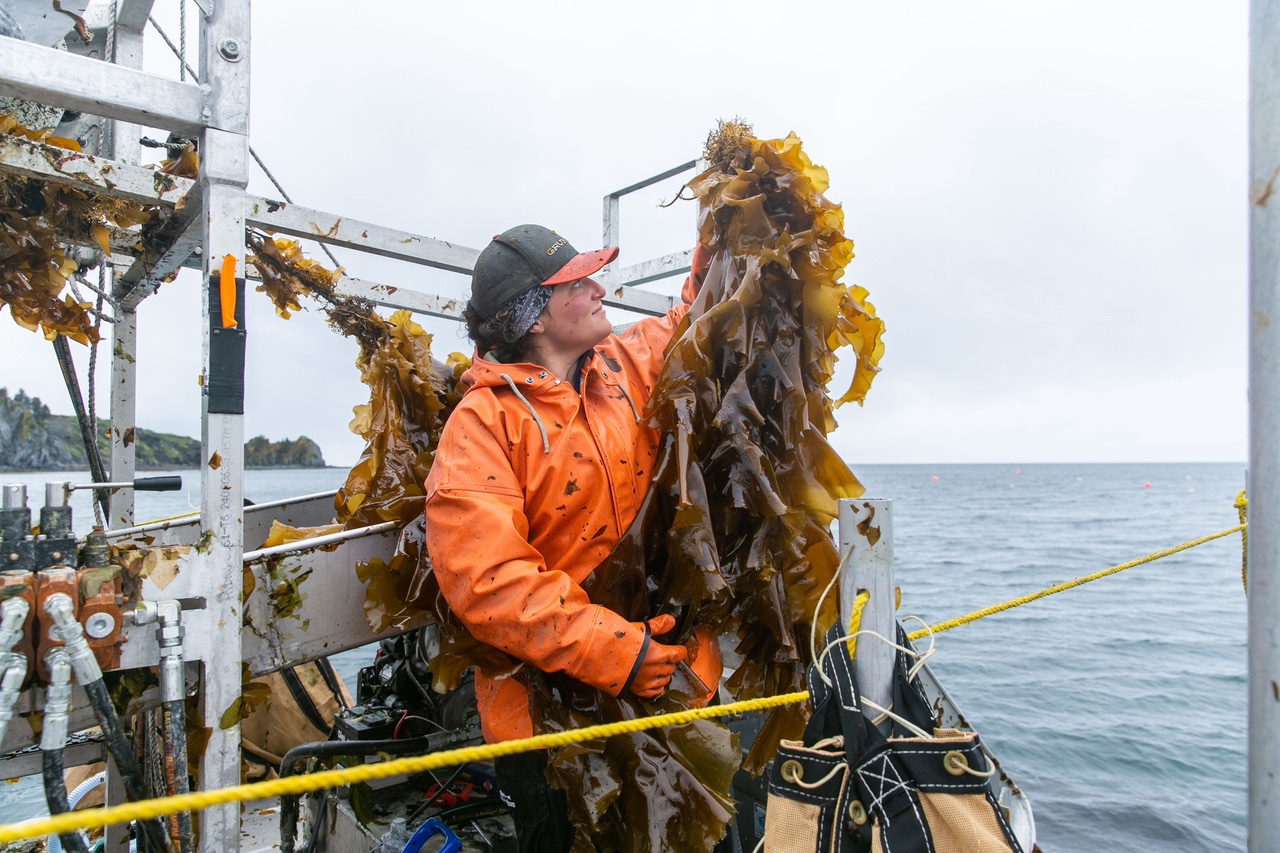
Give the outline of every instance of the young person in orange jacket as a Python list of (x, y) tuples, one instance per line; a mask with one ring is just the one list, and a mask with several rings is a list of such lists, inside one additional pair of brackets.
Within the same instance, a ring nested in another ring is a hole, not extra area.
[[(463, 379), (466, 393), (446, 423), (426, 485), (426, 543), (433, 568), (448, 605), (476, 638), (546, 672), (561, 672), (608, 693), (654, 698), (665, 690), (677, 664), (690, 656), (686, 647), (657, 641), (676, 624), (669, 614), (638, 624), (590, 601), (579, 585), (604, 559), (633, 520), (649, 486), (660, 436), (640, 417), (661, 370), (664, 349), (700, 286), (708, 255), (699, 245), (680, 303), (661, 317), (643, 319), (616, 336), (603, 307), (604, 288), (590, 277), (617, 257), (617, 247), (581, 253), (555, 232), (537, 225), (520, 225), (497, 236), (478, 256), (464, 318), (477, 352)], [(563, 792), (552, 790), (544, 777), (545, 751), (497, 759), (495, 766), (503, 799), (512, 810), (521, 851), (567, 851), (572, 837)], [(526, 737), (534, 733), (526, 687), (516, 678), (493, 679), (481, 670), (476, 675), (476, 692), (483, 733), (488, 743)], [(719, 685), (721, 666), (717, 645), (701, 633), (690, 667), (712, 692)]]

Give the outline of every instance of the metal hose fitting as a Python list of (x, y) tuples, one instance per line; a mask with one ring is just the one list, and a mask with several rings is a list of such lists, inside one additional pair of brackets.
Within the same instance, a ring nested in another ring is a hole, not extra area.
[(71, 682), (71, 667), (69, 655), (66, 648), (52, 648), (44, 658), (50, 674), (49, 686), (46, 691), (44, 712), (40, 746), (42, 750), (62, 750), (67, 742), (72, 689)]
[(0, 608), (0, 653), (9, 652), (22, 636), (25, 621), (30, 609), (30, 605), (24, 598), (12, 597), (4, 601)]
[(72, 599), (64, 593), (55, 593), (46, 599), (44, 605), (45, 612), (54, 622), (54, 631), (67, 649), (71, 665), (75, 673), (76, 679), (82, 686), (102, 680), (102, 673), (95, 656), (84, 636), (83, 628), (76, 618)]
[(0, 742), (4, 737), (8, 723), (13, 718), (13, 710), (17, 702), (27, 671), (27, 661), (24, 655), (17, 653), (6, 653), (0, 656)]

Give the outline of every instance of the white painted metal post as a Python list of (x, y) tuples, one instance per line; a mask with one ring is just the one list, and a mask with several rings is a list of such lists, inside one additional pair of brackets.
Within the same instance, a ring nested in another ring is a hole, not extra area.
[[(134, 480), (136, 471), (136, 382), (137, 314), (133, 309), (122, 306), (115, 311), (115, 322), (112, 327), (111, 400), (110, 471), (108, 479), (117, 482)], [(134, 489), (121, 489), (111, 493), (108, 529), (117, 529), (132, 526), (134, 518)]]
[[(143, 62), (143, 38), (142, 33), (153, 5), (153, 0), (122, 0), (118, 5), (114, 33), (113, 56), (107, 57), (108, 62), (141, 71)], [(138, 125), (113, 118), (111, 122), (111, 147), (107, 155), (115, 160), (135, 164), (139, 163), (141, 129)]]
[[(839, 611), (842, 629), (847, 632), (855, 600), (860, 591), (866, 590), (870, 597), (861, 614), (859, 629), (873, 631), (892, 641), (896, 641), (895, 590), (893, 569), (892, 502), (887, 499), (842, 499), (839, 504), (840, 553), (842, 557), (839, 585)], [(862, 697), (883, 708), (891, 707), (893, 666), (896, 652), (892, 647), (873, 637), (863, 636), (857, 641), (854, 668)], [(871, 719), (878, 717), (880, 712), (864, 706), (864, 713)]]
[(1253, 853), (1274, 850), (1280, 834), (1280, 573), (1280, 420), (1280, 114), (1280, 0), (1252, 0), (1250, 11), (1250, 316), (1249, 406), (1250, 410), (1248, 571), (1249, 671), (1249, 824), (1248, 849)]
[[(603, 202), (603, 222), (602, 247), (619, 246), (620, 230), (620, 196), (616, 194), (605, 195)], [(602, 284), (607, 284), (615, 269), (617, 263), (616, 261), (601, 270), (596, 277)]]
[[(117, 481), (134, 480), (136, 472), (136, 384), (137, 316), (133, 306), (120, 305), (115, 312), (116, 321), (112, 328), (110, 479)], [(152, 0), (123, 0), (117, 7), (111, 56), (106, 57), (108, 62), (141, 71), (143, 60), (143, 30), (152, 6)], [(140, 126), (113, 118), (110, 122), (109, 150), (104, 155), (118, 161), (136, 165), (140, 159)], [(134, 521), (135, 493), (131, 488), (113, 492), (110, 498), (108, 528), (131, 527)], [(118, 280), (112, 270), (112, 293), (119, 299)]]
[[(204, 280), (205, 376), (202, 413), (201, 521), (209, 540), (206, 617), (214, 632), (214, 653), (204, 658), (201, 684), (204, 724), (211, 735), (200, 762), (200, 789), (209, 790), (238, 784), (240, 773), (240, 724), (227, 714), (241, 694), (241, 609), (243, 530), (244, 271), (244, 191), (248, 176), (249, 61), (250, 3), (246, 0), (223, 0), (202, 16), (200, 79), (208, 88), (206, 126), (200, 141), (202, 199), (204, 203)], [(240, 836), (239, 805), (232, 804), (203, 811), (199, 825), (199, 850), (204, 853), (239, 849)], [(225, 290), (219, 280), (224, 258), (229, 256), (234, 262), (234, 286)], [(224, 323), (222, 307), (235, 316), (236, 324)]]

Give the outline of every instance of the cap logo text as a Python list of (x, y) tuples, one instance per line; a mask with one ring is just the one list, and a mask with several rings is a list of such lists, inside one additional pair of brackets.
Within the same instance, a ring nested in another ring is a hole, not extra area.
[(567, 244), (567, 239), (562, 238), (554, 243), (546, 250), (546, 254), (549, 256), (553, 255), (559, 248)]

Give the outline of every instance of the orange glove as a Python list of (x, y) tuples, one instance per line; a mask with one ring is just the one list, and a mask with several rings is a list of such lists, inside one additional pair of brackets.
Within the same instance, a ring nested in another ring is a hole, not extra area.
[(653, 618), (644, 623), (646, 639), (626, 687), (636, 696), (648, 699), (656, 698), (665, 690), (673, 675), (676, 665), (688, 659), (688, 651), (683, 645), (667, 645), (652, 640), (650, 636), (666, 634), (675, 627), (676, 618), (668, 613)]

